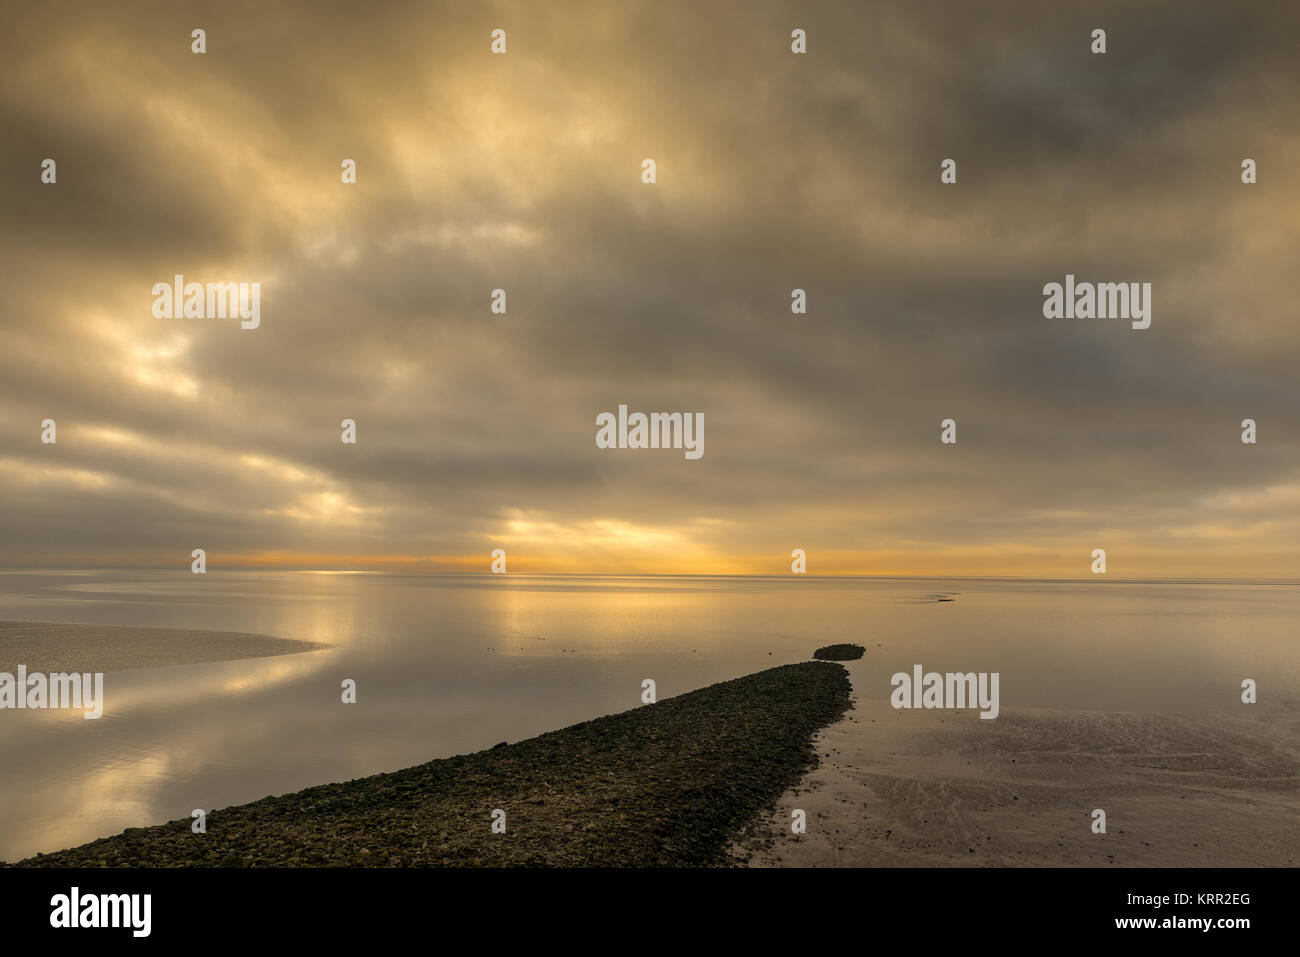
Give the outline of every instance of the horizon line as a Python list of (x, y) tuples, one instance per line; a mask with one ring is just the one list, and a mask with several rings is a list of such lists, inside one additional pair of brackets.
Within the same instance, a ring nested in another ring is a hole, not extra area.
[[(1062, 583), (1104, 582), (1140, 584), (1257, 584), (1300, 585), (1300, 578), (1213, 577), (1209, 576), (1142, 578), (1097, 575), (1088, 578), (1002, 575), (942, 574), (817, 573), (771, 573), (567, 572), (504, 572), (435, 569), (431, 570), (315, 567), (298, 565), (243, 565), (233, 564), (210, 568), (208, 572), (233, 571), (305, 572), (321, 574), (387, 575), (437, 577), (472, 577), (492, 579), (529, 578), (567, 578), (764, 579), (783, 580), (818, 579), (952, 581), (988, 581)], [(0, 572), (36, 572), (171, 571), (189, 573), (188, 566), (164, 565), (13, 565), (0, 563)]]

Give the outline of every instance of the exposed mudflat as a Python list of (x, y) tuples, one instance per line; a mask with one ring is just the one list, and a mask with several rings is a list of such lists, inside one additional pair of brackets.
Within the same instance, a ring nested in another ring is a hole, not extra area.
[[(975, 711), (894, 710), (886, 700), (858, 700), (851, 714), (816, 737), (821, 764), (781, 798), (765, 832), (749, 840), (755, 866), (1295, 866), (1300, 863), (1300, 704), (1196, 714), (1134, 713), (1005, 709), (996, 720), (981, 720)], [(789, 826), (793, 807), (807, 811), (807, 834), (795, 836)], [(1106, 833), (1092, 832), (1094, 808), (1106, 813)]]
[(169, 665), (190, 664), (291, 654), (325, 648), (326, 644), (244, 633), (72, 623), (0, 621), (0, 672), (15, 673), (18, 665), (25, 665), (29, 672), (83, 673), (110, 672)]

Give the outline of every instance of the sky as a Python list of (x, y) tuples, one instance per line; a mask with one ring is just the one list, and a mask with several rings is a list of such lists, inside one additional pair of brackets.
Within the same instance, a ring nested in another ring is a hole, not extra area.
[[(204, 547), (210, 569), (234, 565), (487, 572), (493, 548), (505, 549), (511, 573), (790, 574), (792, 549), (806, 550), (808, 574), (1090, 576), (1093, 549), (1105, 549), (1110, 577), (1300, 577), (1300, 340), (1294, 284), (1300, 201), (1298, 6), (1283, 4), (559, 2), (554, 3), (10, 4), (0, 16), (0, 175), (6, 191), (0, 225), (0, 564), (12, 566), (178, 566)], [(1152, 283), (1151, 328), (1108, 319), (1045, 319), (1043, 287), (1072, 273), (1079, 281)], [(618, 409), (703, 413), (705, 453), (596, 447), (596, 416)], [(188, 281), (260, 283), (260, 327), (244, 331), (234, 319), (155, 317), (153, 287), (178, 273)], [(1241, 183), (1242, 159), (1256, 160), (1258, 183)], [(793, 289), (806, 290), (807, 315), (791, 314)], [(940, 422), (956, 421), (956, 444), (940, 443)], [(492, 314), (492, 290), (506, 290), (507, 314)], [(791, 53), (793, 29), (806, 30), (807, 53)], [(341, 442), (342, 419), (356, 421), (357, 443)], [(1244, 418), (1257, 421), (1257, 443), (1241, 442)], [(957, 161), (957, 183), (939, 181), (946, 158)], [(1095, 28), (1106, 29), (1106, 54), (1090, 52)], [(206, 30), (206, 53), (191, 53), (193, 29)], [(356, 160), (356, 183), (341, 182), (342, 160)], [(41, 442), (43, 419), (56, 420), (56, 443)], [(56, 159), (56, 182), (41, 182), (43, 159)], [(492, 30), (506, 31), (506, 53), (491, 52)]]

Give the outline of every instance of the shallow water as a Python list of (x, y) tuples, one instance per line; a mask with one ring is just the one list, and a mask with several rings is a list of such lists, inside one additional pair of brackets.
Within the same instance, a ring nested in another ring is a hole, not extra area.
[[(182, 571), (0, 572), (0, 618), (236, 631), (328, 642), (333, 648), (306, 654), (108, 673), (104, 718), (87, 722), (79, 712), (0, 711), (0, 859), (12, 860), (142, 826), (318, 784), (349, 779), (518, 739), (641, 704), (641, 680), (654, 678), (660, 699), (780, 663), (807, 659), (818, 645), (852, 640), (868, 646), (858, 696), (888, 698), (890, 674), (920, 664), (927, 670), (1000, 672), (1001, 707), (1193, 712), (1238, 708), (1242, 677), (1259, 680), (1261, 705), (1300, 697), (1300, 591), (1295, 584), (1067, 582), (820, 578), (556, 577), (294, 572), (220, 572), (196, 576)], [(340, 702), (342, 679), (357, 681), (357, 704)]]

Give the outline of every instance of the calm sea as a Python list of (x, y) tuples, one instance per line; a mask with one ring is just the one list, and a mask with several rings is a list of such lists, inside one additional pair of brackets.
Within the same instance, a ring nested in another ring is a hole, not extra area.
[[(890, 674), (920, 664), (927, 670), (1000, 672), (1001, 707), (1145, 711), (1208, 711), (1238, 707), (1241, 678), (1258, 680), (1262, 704), (1300, 698), (1300, 588), (1294, 583), (949, 580), (929, 579), (523, 576), (211, 571), (203, 577), (172, 571), (0, 571), (0, 620), (33, 620), (241, 631), (328, 642), (327, 651), (224, 663), (162, 667), (106, 674), (104, 718), (87, 722), (79, 712), (0, 711), (0, 859), (12, 860), (142, 826), (326, 782), (345, 780), (510, 741), (639, 705), (643, 678), (653, 678), (660, 699), (778, 664), (807, 659), (818, 645), (848, 641), (866, 645), (868, 658), (853, 669), (858, 696), (888, 698)], [(346, 677), (357, 681), (357, 704), (342, 704), (340, 684)]]

